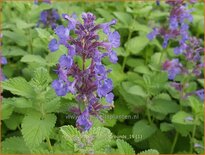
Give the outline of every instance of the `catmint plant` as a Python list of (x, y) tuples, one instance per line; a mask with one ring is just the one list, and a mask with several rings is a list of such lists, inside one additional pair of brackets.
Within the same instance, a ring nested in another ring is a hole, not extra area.
[[(100, 109), (109, 109), (113, 107), (114, 94), (112, 93), (113, 85), (112, 79), (108, 78), (108, 73), (112, 71), (106, 68), (103, 64), (101, 60), (107, 56), (112, 63), (116, 63), (118, 59), (116, 53), (113, 49), (119, 47), (120, 43), (120, 36), (118, 32), (111, 30), (110, 26), (116, 24), (116, 20), (113, 20), (107, 23), (95, 24), (96, 16), (89, 12), (87, 13), (82, 13), (82, 23), (78, 20), (75, 14), (71, 16), (64, 14), (62, 15), (64, 19), (68, 21), (68, 25), (65, 26), (61, 25), (56, 28), (55, 32), (59, 39), (52, 39), (49, 44), (49, 48), (51, 52), (58, 50), (59, 46), (62, 45), (68, 49), (68, 53), (61, 56), (58, 63), (56, 72), (59, 78), (53, 81), (52, 86), (58, 96), (64, 96), (69, 93), (73, 94), (76, 98), (77, 102), (79, 102), (79, 107), (72, 110), (78, 115), (76, 125), (81, 131), (91, 129), (92, 123), (90, 119), (90, 115), (95, 116), (101, 120), (102, 119), (99, 115)], [(97, 33), (102, 30), (106, 36), (106, 38), (101, 39)], [(106, 104), (101, 104), (104, 97), (106, 101)], [(82, 63), (83, 64), (79, 64), (77, 60), (81, 59)], [(85, 107), (82, 110), (81, 106)]]
[[(170, 5), (171, 9), (169, 17), (169, 24), (166, 26), (159, 28), (153, 28), (153, 31), (148, 34), (147, 36), (149, 40), (153, 40), (155, 37), (159, 36), (163, 38), (164, 39), (162, 47), (167, 49), (168, 43), (171, 39), (172, 40), (176, 41), (178, 44), (178, 46), (174, 48), (174, 52), (176, 56), (177, 56), (181, 55), (185, 62), (189, 62), (190, 63), (182, 64), (178, 58), (175, 58), (171, 60), (166, 60), (163, 64), (162, 69), (168, 72), (168, 76), (169, 80), (175, 80), (175, 79), (177, 75), (190, 76), (199, 77), (201, 74), (201, 70), (204, 66), (201, 58), (201, 54), (203, 53), (203, 49), (201, 46), (202, 42), (198, 39), (195, 37), (191, 37), (189, 34), (189, 25), (193, 20), (191, 13), (194, 9), (188, 9), (188, 7), (187, 3), (183, 0), (171, 1), (173, 0), (167, 0), (166, 3)], [(189, 83), (185, 84), (181, 84), (176, 82), (172, 82), (171, 86), (173, 86), (176, 90), (181, 91), (183, 90), (182, 87), (187, 87)], [(184, 96), (185, 97), (189, 96), (191, 94), (195, 94), (199, 96), (201, 100), (204, 100), (204, 90), (202, 89), (195, 92), (189, 93)], [(188, 2), (192, 4), (196, 3), (196, 0), (191, 0)]]

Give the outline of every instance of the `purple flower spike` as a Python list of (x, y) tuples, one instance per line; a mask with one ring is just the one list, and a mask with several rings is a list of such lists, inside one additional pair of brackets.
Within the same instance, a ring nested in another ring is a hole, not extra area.
[(50, 27), (50, 25), (52, 29), (55, 29), (57, 25), (57, 23), (60, 19), (60, 17), (57, 10), (55, 9), (47, 9), (49, 10), (45, 10), (41, 12), (39, 21), (37, 25), (43, 24), (44, 27)]
[[(102, 58), (108, 57), (112, 63), (116, 63), (118, 59), (116, 53), (112, 49), (120, 46), (120, 34), (116, 31), (111, 31), (110, 26), (115, 24), (117, 20), (113, 20), (110, 22), (96, 25), (95, 22), (96, 17), (91, 13), (83, 13), (82, 18), (83, 22), (78, 21), (76, 17), (63, 14), (63, 18), (68, 22), (67, 28), (62, 25), (58, 26), (55, 31), (59, 39), (58, 40), (54, 39), (50, 41), (49, 48), (52, 52), (53, 51), (57, 50), (59, 45), (63, 45), (68, 49), (68, 53), (60, 57), (56, 72), (58, 75), (58, 79), (53, 81), (52, 86), (56, 92), (57, 96), (65, 96), (68, 92), (74, 95), (77, 101), (84, 105), (85, 109), (83, 113), (78, 114), (76, 125), (81, 131), (88, 130), (92, 127), (92, 123), (90, 120), (90, 115), (95, 116), (102, 121), (102, 119), (99, 115), (100, 110), (106, 108), (110, 109), (113, 105), (114, 94), (111, 92), (113, 88), (113, 84), (111, 79), (108, 79), (108, 74), (111, 70), (106, 68), (102, 63)], [(98, 32), (101, 28), (107, 36), (106, 40), (99, 40)], [(109, 104), (105, 106), (100, 103), (101, 98), (105, 98)], [(88, 60), (90, 61), (89, 65), (87, 65)]]

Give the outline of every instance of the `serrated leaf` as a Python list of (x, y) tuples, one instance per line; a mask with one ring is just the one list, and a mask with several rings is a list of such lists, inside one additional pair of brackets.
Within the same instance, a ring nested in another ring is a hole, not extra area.
[(63, 135), (63, 136), (66, 140), (67, 145), (68, 145), (71, 150), (74, 150), (74, 139), (78, 138), (78, 136), (79, 138), (81, 134), (80, 133), (77, 129), (70, 125), (66, 126), (64, 126), (60, 127), (60, 130)]
[(130, 25), (132, 22), (132, 16), (130, 14), (123, 12), (114, 12), (113, 14), (124, 24), (130, 26)]
[(28, 98), (33, 98), (35, 94), (35, 93), (32, 87), (24, 78), (20, 77), (15, 77), (17, 78), (14, 78), (7, 80), (3, 82), (3, 89), (7, 90), (16, 95), (18, 95)]
[(15, 32), (11, 31), (4, 31), (2, 32), (4, 37), (8, 37), (10, 39), (14, 42), (21, 46), (26, 46), (27, 44), (27, 38), (25, 34), (24, 34), (20, 31), (16, 30)]
[(5, 139), (2, 143), (2, 153), (5, 154), (30, 154), (30, 150), (29, 149), (26, 145), (23, 139), (23, 137), (12, 137)]
[(151, 154), (149, 155), (155, 154), (159, 154), (159, 152), (157, 150), (153, 149), (149, 149), (144, 151), (143, 151), (139, 153), (139, 155), (143, 154), (147, 155)]
[(38, 146), (44, 139), (48, 137), (55, 125), (56, 120), (56, 116), (53, 114), (48, 114), (44, 116), (44, 118), (43, 119), (39, 113), (34, 113), (26, 116), (25, 117), (23, 120), (22, 125), (22, 131), (23, 137), (27, 145), (32, 148)]
[(135, 154), (135, 152), (131, 145), (123, 140), (117, 139), (116, 142), (118, 148), (117, 151), (119, 154)]
[[(139, 142), (144, 140), (148, 138), (155, 133), (157, 129), (155, 125), (153, 124), (150, 125), (146, 120), (141, 120), (137, 122), (136, 122), (133, 127), (133, 135), (135, 135), (136, 139), (135, 137), (135, 142)], [(139, 137), (141, 138), (138, 138)]]
[(17, 46), (2, 46), (3, 50), (2, 48), (2, 52), (3, 56), (13, 56), (11, 57), (18, 56), (22, 56), (27, 54), (27, 52)]
[(47, 30), (39, 28), (36, 28), (37, 31), (40, 38), (43, 39), (49, 40), (50, 34)]
[(174, 128), (173, 124), (164, 122), (160, 124), (160, 129), (162, 132), (166, 132), (174, 129)]
[(120, 93), (124, 100), (125, 100), (127, 104), (129, 109), (134, 112), (138, 112), (145, 108), (145, 104), (146, 102), (144, 98), (140, 96), (138, 96), (128, 93), (121, 87), (120, 86), (119, 91)]
[(29, 63), (33, 63), (34, 62), (40, 64), (44, 66), (46, 65), (46, 60), (39, 55), (33, 55), (29, 54), (24, 56), (23, 56), (20, 61), (22, 62)]
[(160, 154), (166, 154), (170, 153), (170, 146), (173, 144), (170, 142), (170, 138), (162, 132), (160, 132), (159, 130), (149, 138), (149, 144), (150, 148), (158, 150)]
[(127, 93), (139, 96), (144, 97), (148, 96), (147, 95), (145, 91), (144, 92), (143, 88), (138, 85), (133, 85), (133, 86), (125, 88), (123, 86), (124, 90), (126, 90)]
[(8, 98), (10, 99), (3, 98), (3, 102), (1, 103), (3, 103), (1, 107), (1, 120), (5, 120), (9, 118), (11, 115), (13, 111), (14, 107), (13, 105), (14, 101), (13, 102), (12, 98)]
[(143, 65), (140, 65), (134, 68), (134, 70), (135, 72), (143, 74), (151, 74), (151, 72), (147, 66)]
[(95, 153), (99, 153), (101, 150), (102, 149), (106, 147), (111, 142), (112, 138), (112, 134), (110, 130), (104, 127), (93, 127), (95, 128), (91, 128), (87, 133), (88, 135), (93, 136), (94, 136), (93, 145), (94, 146), (92, 146), (95, 152)]
[(133, 54), (139, 54), (141, 51), (142, 53), (142, 51), (149, 42), (149, 41), (146, 36), (141, 36), (143, 35), (139, 36), (133, 38), (127, 41), (125, 45), (127, 50)]
[(41, 67), (37, 69), (36, 69), (34, 73), (34, 75), (31, 81), (31, 82), (33, 86), (34, 87), (38, 89), (45, 89), (51, 81), (51, 78), (47, 69)]
[(179, 109), (179, 105), (173, 101), (166, 100), (162, 99), (153, 99), (152, 102), (152, 104), (149, 104), (148, 107), (150, 110), (155, 112), (164, 114), (165, 115), (172, 113), (174, 113), (178, 111)]
[(194, 123), (193, 121), (186, 120), (186, 118), (190, 117), (195, 118), (191, 115), (193, 114), (186, 113), (188, 112), (180, 111), (176, 113), (172, 118), (172, 122), (174, 125), (176, 129), (179, 133), (181, 133), (182, 136), (186, 136), (188, 135), (191, 130), (192, 132), (192, 130)]
[(16, 130), (16, 129), (18, 126), (18, 124), (19, 126), (22, 121), (23, 117), (23, 115), (20, 115), (16, 113), (13, 113), (10, 117), (9, 119), (4, 120), (4, 122), (8, 129), (9, 128), (11, 130)]

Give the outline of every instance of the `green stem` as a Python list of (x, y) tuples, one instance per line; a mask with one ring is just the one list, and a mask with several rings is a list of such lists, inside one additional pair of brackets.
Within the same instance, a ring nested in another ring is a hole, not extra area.
[(195, 120), (195, 124), (193, 128), (191, 140), (190, 145), (190, 153), (194, 152), (193, 151), (193, 141), (195, 136), (196, 130), (196, 122)]
[(170, 154), (173, 154), (176, 144), (176, 143), (178, 139), (179, 134), (180, 133), (176, 132), (173, 143), (171, 149)]
[[(124, 52), (126, 52), (126, 56), (124, 57), (122, 67), (122, 71), (124, 71), (127, 59), (128, 55), (127, 54), (127, 50)], [(132, 34), (132, 30), (129, 29), (129, 32), (127, 41), (130, 40)]]
[(146, 111), (148, 120), (150, 124), (154, 123), (152, 121), (150, 112), (148, 108), (148, 105), (150, 102), (148, 97), (146, 100)]
[(147, 115), (149, 123), (152, 124), (151, 115), (149, 109), (147, 107)]
[(49, 137), (46, 138), (46, 139), (48, 146), (49, 150), (52, 151), (52, 147)]

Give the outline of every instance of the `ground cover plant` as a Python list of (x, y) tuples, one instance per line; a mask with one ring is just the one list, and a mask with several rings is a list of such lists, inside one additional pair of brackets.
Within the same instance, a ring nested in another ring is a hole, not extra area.
[(204, 3), (199, 0), (181, 0), (117, 2), (78, 2), (52, 1), (46, 0), (40, 1), (36, 0), (26, 2), (8, 1), (2, 2), (1, 51), (1, 102), (1, 154), (174, 154), (204, 154), (204, 33)]

